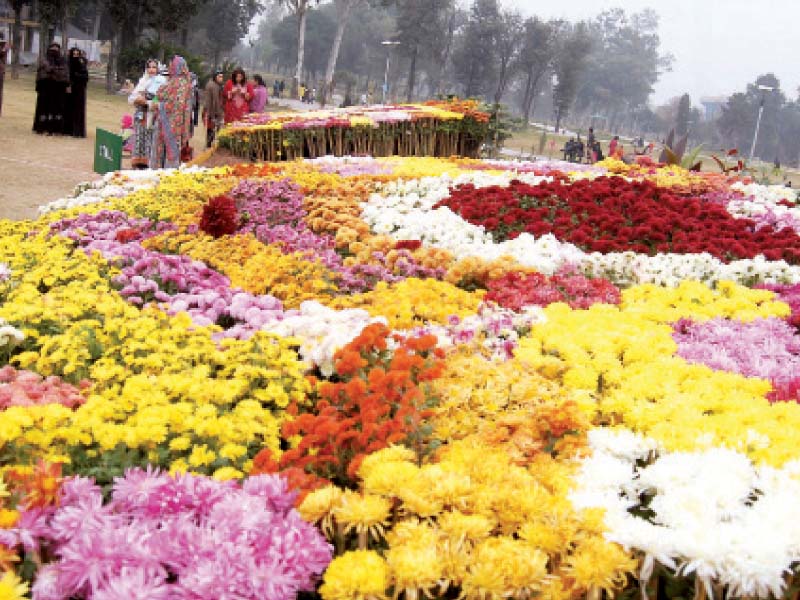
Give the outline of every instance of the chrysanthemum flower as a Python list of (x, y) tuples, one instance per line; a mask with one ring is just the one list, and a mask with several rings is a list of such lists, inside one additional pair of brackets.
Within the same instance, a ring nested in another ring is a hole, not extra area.
[(381, 600), (385, 598), (385, 591), (389, 584), (389, 573), (387, 565), (383, 558), (374, 551), (362, 550), (348, 552), (334, 559), (330, 564), (324, 575), (323, 583), (319, 591), (324, 600)]
[(486, 540), (477, 546), (472, 556), (472, 562), (462, 583), (462, 594), (467, 599), (480, 599), (518, 597), (526, 597), (540, 588), (547, 575), (547, 555), (540, 551), (532, 549), (523, 542), (509, 537), (494, 537)]
[(311, 492), (305, 497), (300, 505), (297, 509), (302, 518), (310, 523), (319, 524), (324, 534), (332, 539), (334, 533), (333, 528), (333, 512), (340, 504), (343, 494), (342, 490), (332, 485), (330, 485)]
[(482, 515), (470, 515), (462, 513), (458, 511), (452, 511), (444, 513), (438, 517), (437, 522), (440, 528), (454, 546), (460, 547), (466, 542), (474, 543), (482, 540), (489, 536), (497, 524), (487, 517)]
[(24, 600), (29, 588), (28, 584), (24, 582), (14, 573), (10, 571), (6, 571), (0, 579), (0, 597), (4, 600)]
[(334, 517), (345, 529), (345, 533), (354, 530), (361, 536), (366, 536), (367, 533), (376, 540), (384, 535), (384, 528), (391, 512), (392, 505), (390, 501), (382, 497), (368, 494), (364, 495), (347, 491), (342, 497), (338, 505), (334, 510)]
[(576, 586), (589, 590), (593, 588), (603, 589), (610, 596), (614, 596), (614, 590), (624, 586), (627, 580), (627, 576), (635, 572), (638, 566), (638, 561), (616, 544), (607, 541), (600, 537), (589, 537), (582, 541), (571, 555), (566, 559), (564, 570), (575, 582)]
[(403, 591), (407, 600), (416, 600), (420, 593), (430, 596), (433, 589), (438, 586), (446, 587), (448, 583), (444, 580), (443, 565), (436, 545), (409, 544), (392, 546), (386, 553), (386, 560), (390, 570), (396, 595)]

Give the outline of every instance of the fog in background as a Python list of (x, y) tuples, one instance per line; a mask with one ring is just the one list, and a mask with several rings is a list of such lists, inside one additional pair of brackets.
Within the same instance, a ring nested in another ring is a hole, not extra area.
[(794, 0), (625, 0), (606, 2), (591, 0), (502, 0), (503, 6), (516, 8), (525, 16), (537, 15), (546, 18), (564, 18), (571, 21), (592, 18), (603, 10), (620, 7), (630, 14), (650, 7), (660, 15), (661, 51), (673, 54), (675, 59), (671, 72), (664, 73), (656, 85), (652, 100), (656, 105), (687, 92), (697, 101), (701, 96), (728, 95), (743, 88), (761, 74), (772, 72), (780, 79), (782, 89), (793, 98), (800, 82), (800, 0)]

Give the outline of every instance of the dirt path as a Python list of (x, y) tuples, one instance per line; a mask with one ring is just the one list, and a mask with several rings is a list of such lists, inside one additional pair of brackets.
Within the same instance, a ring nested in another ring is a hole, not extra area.
[[(31, 130), (35, 103), (34, 81), (31, 73), (23, 73), (19, 80), (13, 81), (6, 74), (3, 104), (3, 113), (0, 117), (0, 218), (19, 219), (36, 218), (38, 206), (71, 194), (77, 184), (100, 177), (92, 171), (96, 127), (115, 132), (119, 130), (121, 115), (131, 112), (125, 96), (107, 96), (99, 82), (91, 82), (87, 97), (87, 139), (34, 135)], [(203, 132), (200, 127), (195, 133), (192, 145), (198, 153), (203, 147)]]

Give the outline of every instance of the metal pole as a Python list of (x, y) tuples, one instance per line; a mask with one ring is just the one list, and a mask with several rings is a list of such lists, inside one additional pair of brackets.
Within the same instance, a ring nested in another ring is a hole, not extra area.
[(383, 88), (382, 99), (382, 104), (385, 105), (386, 101), (388, 86), (388, 77), (390, 62), (390, 57), (389, 50), (387, 50), (386, 64)]
[(764, 107), (764, 100), (763, 95), (759, 109), (755, 131), (753, 140), (750, 151), (749, 159), (752, 163), (753, 158), (760, 127), (760, 123)]

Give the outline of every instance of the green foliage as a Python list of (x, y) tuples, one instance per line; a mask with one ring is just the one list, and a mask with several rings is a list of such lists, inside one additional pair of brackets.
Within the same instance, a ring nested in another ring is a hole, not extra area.
[(120, 76), (135, 82), (143, 75), (145, 62), (150, 58), (160, 57), (162, 50), (169, 61), (173, 55), (180, 55), (186, 60), (191, 72), (195, 73), (200, 81), (207, 79), (210, 74), (202, 59), (187, 52), (183, 49), (169, 44), (162, 44), (157, 41), (151, 40), (137, 45), (133, 47), (122, 50), (118, 60), (118, 69)]

